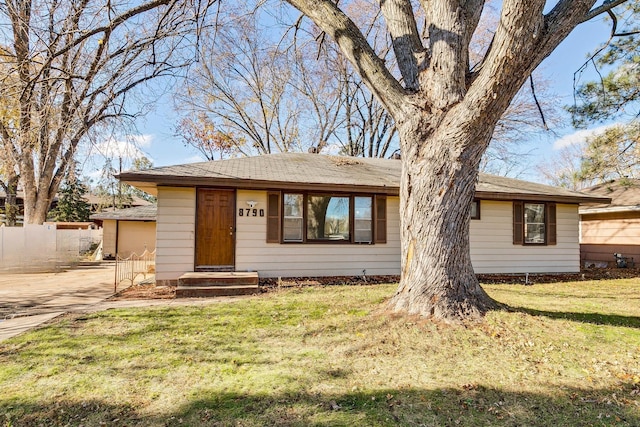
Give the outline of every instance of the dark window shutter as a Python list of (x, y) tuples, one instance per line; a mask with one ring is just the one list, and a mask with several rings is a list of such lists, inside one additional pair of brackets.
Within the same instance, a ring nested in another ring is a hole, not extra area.
[(556, 208), (556, 203), (547, 203), (546, 207), (547, 209), (546, 215), (547, 227), (546, 226), (547, 234), (547, 241), (546, 239), (548, 245), (557, 245), (557, 231)]
[(376, 195), (375, 198), (376, 215), (375, 220), (375, 243), (387, 243), (387, 200), (386, 196), (382, 195)]
[(524, 207), (522, 201), (513, 201), (513, 245), (524, 245)]
[(280, 211), (281, 207), (280, 202), (280, 192), (268, 192), (267, 195), (268, 199), (267, 208), (267, 237), (266, 239), (267, 243), (280, 243)]

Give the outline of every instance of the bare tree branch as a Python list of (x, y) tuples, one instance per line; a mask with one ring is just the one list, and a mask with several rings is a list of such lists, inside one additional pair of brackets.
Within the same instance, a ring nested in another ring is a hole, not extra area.
[(309, 0), (293, 0), (289, 2), (311, 19), (324, 31), (330, 35), (340, 47), (345, 56), (357, 70), (363, 80), (369, 88), (389, 111), (393, 115), (400, 114), (403, 109), (403, 98), (405, 91), (400, 84), (391, 74), (383, 62), (375, 53), (356, 25), (330, 0), (313, 1)]
[(381, 0), (381, 10), (385, 18), (387, 26), (391, 35), (395, 54), (406, 88), (413, 91), (419, 90), (418, 72), (419, 64), (426, 60), (426, 51), (421, 41), (410, 0)]
[(534, 101), (540, 115), (540, 117), (543, 123), (544, 127), (548, 130), (548, 126), (546, 122), (545, 116), (541, 106), (537, 98), (536, 93), (533, 77), (532, 75), (529, 75), (529, 79), (530, 85), (531, 90)]
[(592, 19), (597, 16), (603, 13), (608, 12), (612, 9), (629, 1), (630, 0), (605, 0), (602, 5), (591, 10), (585, 15), (581, 22), (585, 22)]

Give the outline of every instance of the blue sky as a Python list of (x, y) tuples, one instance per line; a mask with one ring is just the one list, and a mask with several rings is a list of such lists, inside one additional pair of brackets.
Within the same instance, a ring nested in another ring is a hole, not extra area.
[[(573, 84), (574, 74), (586, 60), (588, 53), (593, 51), (608, 38), (610, 27), (603, 17), (581, 24), (556, 50), (551, 56), (544, 61), (540, 68), (552, 84), (552, 89), (564, 105), (572, 104), (573, 100)], [(135, 138), (139, 150), (153, 161), (154, 166), (161, 166), (202, 161), (202, 157), (197, 154), (195, 150), (184, 146), (180, 139), (174, 135), (174, 128), (178, 119), (170, 93), (167, 93), (154, 102), (154, 109), (145, 117), (140, 118), (136, 124), (139, 134)], [(532, 165), (550, 161), (557, 153), (557, 148), (580, 141), (590, 134), (603, 128), (602, 123), (594, 123), (586, 130), (575, 130), (571, 125), (567, 115), (566, 126), (555, 129), (555, 135), (551, 133), (542, 138), (538, 137), (526, 142), (527, 148), (532, 149)], [(111, 139), (109, 148), (102, 145), (102, 151), (113, 151), (113, 146), (120, 146), (120, 152), (135, 152), (123, 138)], [(543, 180), (534, 168), (518, 177), (536, 181)], [(592, 80), (597, 76), (591, 68), (581, 76), (583, 81)], [(91, 171), (85, 168), (85, 174), (92, 175)]]

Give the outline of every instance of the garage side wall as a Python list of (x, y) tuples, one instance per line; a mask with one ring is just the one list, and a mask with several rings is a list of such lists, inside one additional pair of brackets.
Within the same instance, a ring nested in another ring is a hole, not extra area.
[(116, 253), (116, 220), (103, 220), (103, 254), (107, 256), (115, 257)]
[(152, 221), (126, 221), (122, 220), (118, 222), (118, 252), (121, 257), (127, 257), (134, 253), (140, 255), (147, 249), (150, 253), (155, 249), (156, 243), (156, 222)]

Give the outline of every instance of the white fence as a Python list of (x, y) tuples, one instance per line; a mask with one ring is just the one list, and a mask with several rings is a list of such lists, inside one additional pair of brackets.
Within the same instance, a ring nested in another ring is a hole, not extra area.
[(73, 230), (57, 230), (55, 224), (46, 224), (40, 225), (26, 225), (22, 227), (0, 227), (0, 269), (44, 270), (54, 267), (59, 264), (77, 261), (90, 249), (93, 244), (99, 244), (102, 239), (102, 229), (96, 230), (79, 229)]

